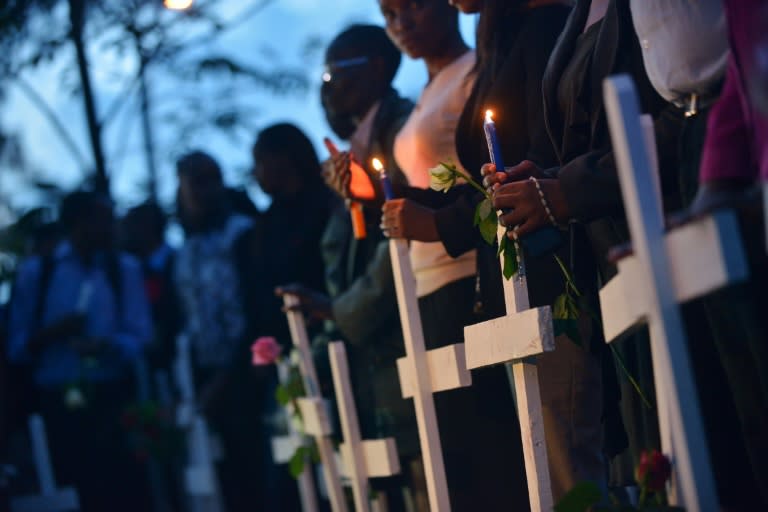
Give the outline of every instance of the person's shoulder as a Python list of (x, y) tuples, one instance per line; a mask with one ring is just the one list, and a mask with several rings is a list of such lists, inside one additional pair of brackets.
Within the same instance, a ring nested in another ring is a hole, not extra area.
[(458, 74), (463, 77), (470, 73), (474, 68), (476, 64), (477, 59), (477, 55), (475, 49), (468, 49), (463, 55), (458, 58), (455, 62), (456, 69)]

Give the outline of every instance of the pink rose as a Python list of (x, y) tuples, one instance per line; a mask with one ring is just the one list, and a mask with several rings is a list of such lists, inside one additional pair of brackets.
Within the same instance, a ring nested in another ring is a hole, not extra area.
[(274, 363), (280, 355), (282, 348), (277, 342), (274, 337), (266, 336), (257, 339), (253, 344), (251, 348), (252, 352), (252, 361), (253, 365), (260, 366), (268, 365)]

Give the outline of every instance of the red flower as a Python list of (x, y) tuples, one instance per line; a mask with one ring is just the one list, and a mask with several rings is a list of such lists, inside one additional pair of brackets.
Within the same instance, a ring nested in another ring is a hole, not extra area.
[(640, 487), (650, 492), (660, 492), (664, 490), (665, 485), (671, 474), (671, 464), (669, 459), (663, 454), (656, 450), (641, 452), (640, 461), (636, 469), (636, 479)]
[(156, 277), (152, 277), (145, 279), (144, 283), (146, 294), (150, 304), (154, 305), (158, 302), (163, 293), (163, 283), (161, 279)]
[(259, 337), (253, 344), (251, 348), (252, 352), (252, 361), (253, 365), (260, 366), (268, 365), (274, 363), (280, 355), (282, 348), (277, 342), (274, 337)]

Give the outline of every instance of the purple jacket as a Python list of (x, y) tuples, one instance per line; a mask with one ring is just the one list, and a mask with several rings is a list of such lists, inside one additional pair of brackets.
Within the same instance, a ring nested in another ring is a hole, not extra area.
[(721, 96), (710, 112), (700, 172), (700, 181), (704, 182), (722, 179), (755, 179), (759, 177), (764, 181), (768, 181), (768, 117), (765, 112), (760, 113), (750, 101), (746, 83), (755, 71), (755, 50), (758, 44), (768, 45), (765, 22), (768, 18), (768, 7), (763, 0), (723, 0), (728, 24), (731, 49), (725, 83)]

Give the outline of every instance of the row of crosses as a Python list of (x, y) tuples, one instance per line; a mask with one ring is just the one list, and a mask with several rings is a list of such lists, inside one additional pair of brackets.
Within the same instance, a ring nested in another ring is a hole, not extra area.
[[(670, 230), (665, 230), (652, 141), (643, 127), (634, 86), (630, 78), (618, 75), (604, 82), (605, 102), (633, 251), (618, 262), (618, 274), (600, 290), (604, 335), (608, 343), (637, 325), (647, 324), (649, 328), (663, 452), (672, 455), (673, 475), (670, 491), (670, 502), (697, 511), (717, 511), (718, 503), (680, 312), (680, 304), (747, 279), (747, 265), (734, 213), (723, 210)], [(529, 308), (526, 277), (521, 275), (504, 283), (507, 316), (465, 328), (465, 343), (426, 351), (406, 240), (392, 239), (389, 244), (406, 353), (397, 363), (403, 397), (413, 399), (431, 511), (449, 512), (451, 508), (433, 394), (472, 385), (471, 370), (505, 363), (513, 377), (521, 431), (531, 511), (552, 511), (553, 503), (542, 414), (536, 356), (555, 349), (551, 307)], [(291, 308), (298, 298), (284, 297), (292, 339), (299, 356), (299, 366), (307, 396), (298, 401), (304, 425), (304, 436), (293, 429), (286, 438), (273, 439), (273, 452), (276, 462), (287, 462), (289, 453), (312, 437), (320, 454), (324, 488), (334, 512), (350, 511), (343, 485), (350, 486), (356, 512), (386, 512), (386, 503), (371, 493), (369, 478), (395, 476), (400, 470), (394, 439), (364, 440), (361, 435), (343, 342), (331, 343), (328, 349), (343, 440), (338, 455), (334, 449), (328, 402), (321, 395), (303, 316)], [(184, 486), (195, 510), (216, 512), (222, 508), (213, 468), (216, 451), (203, 418), (195, 410), (188, 342), (180, 338), (176, 374), (182, 397), (178, 423), (187, 429), (189, 453)], [(32, 417), (30, 425), (40, 486), (39, 494), (15, 499), (12, 511), (45, 512), (78, 506), (75, 490), (58, 488), (53, 477), (41, 417)], [(310, 463), (298, 480), (303, 512), (320, 510)], [(285, 367), (278, 370), (283, 380), (287, 375)]]
[[(665, 229), (655, 158), (655, 147), (640, 114), (634, 84), (626, 75), (608, 78), (604, 84), (605, 103), (633, 251), (618, 262), (618, 274), (600, 290), (604, 337), (609, 343), (632, 328), (645, 324), (649, 327), (663, 451), (674, 461), (669, 502), (699, 512), (719, 509), (680, 311), (680, 304), (747, 279), (747, 265), (734, 213), (724, 210), (669, 230)], [(531, 511), (548, 512), (554, 508), (547, 457), (536, 356), (555, 349), (551, 307), (530, 308), (525, 275), (519, 275), (504, 283), (507, 316), (465, 327), (465, 342), (427, 351), (425, 345), (406, 239), (390, 239), (390, 251), (406, 353), (397, 363), (403, 397), (413, 399), (431, 511), (449, 512), (451, 508), (433, 394), (472, 385), (471, 370), (504, 363), (513, 377), (521, 431)], [(396, 474), (399, 470), (394, 440), (361, 440), (343, 343), (331, 343), (329, 350), (343, 439), (341, 459), (332, 454), (327, 407), (317, 393), (317, 379), (309, 357), (309, 347), (301, 314), (290, 312), (289, 321), (294, 342), (301, 355), (301, 369), (310, 393), (301, 406), (308, 432), (318, 442), (329, 497), (334, 512), (347, 512), (348, 506), (343, 497), (341, 475), (346, 475), (352, 488), (355, 511), (383, 510), (371, 496), (367, 478)], [(286, 297), (286, 306), (297, 299)], [(498, 236), (506, 236), (501, 227)]]

